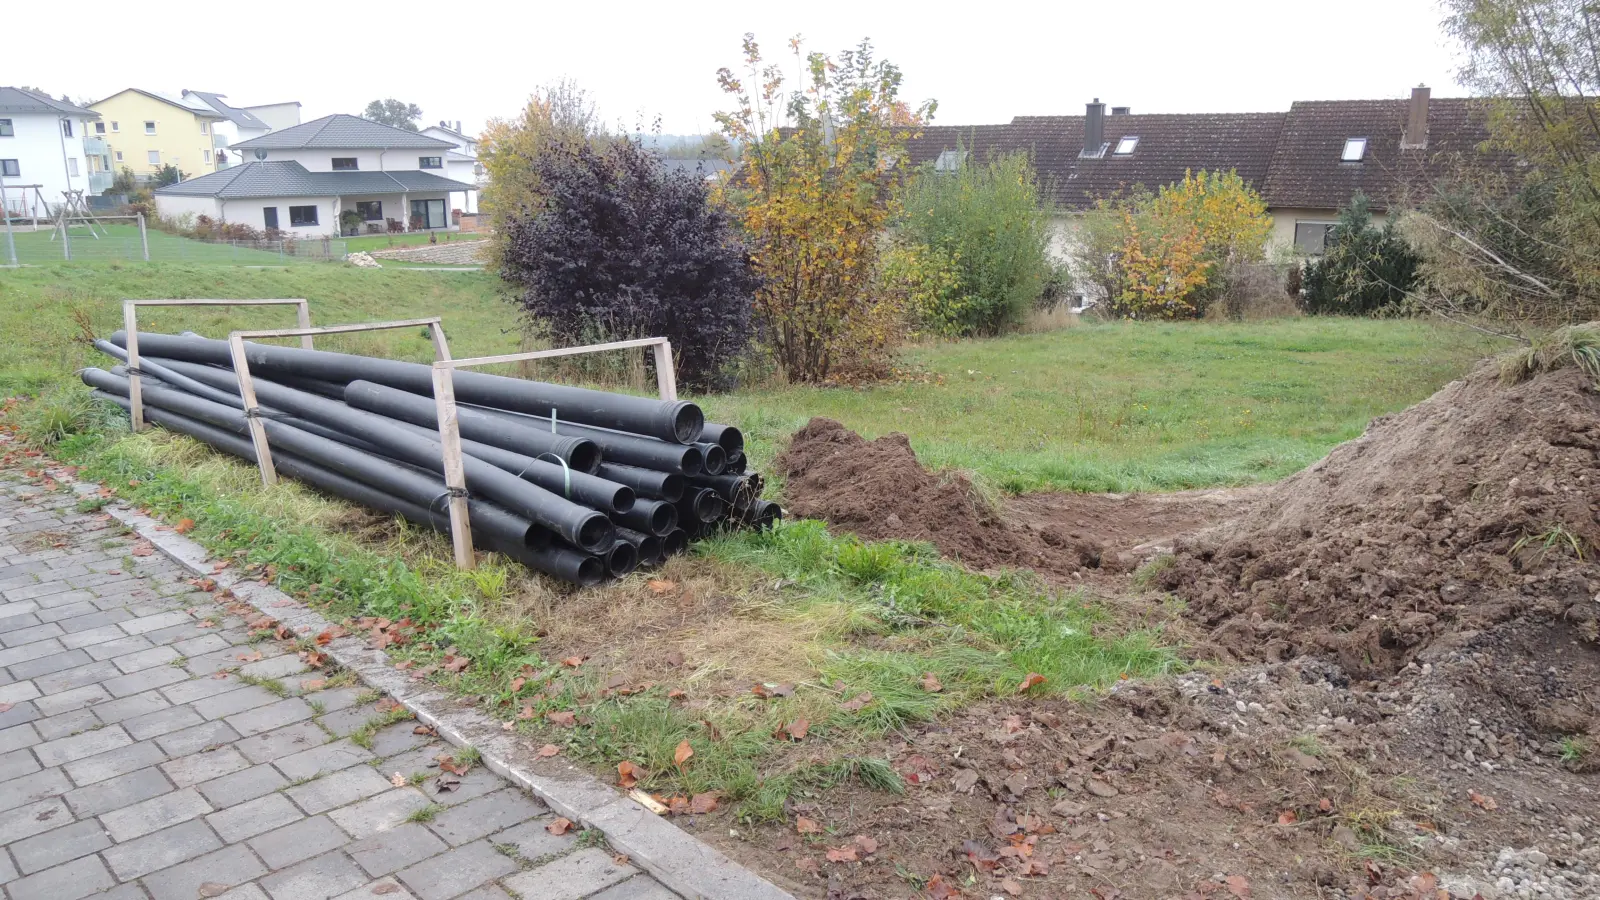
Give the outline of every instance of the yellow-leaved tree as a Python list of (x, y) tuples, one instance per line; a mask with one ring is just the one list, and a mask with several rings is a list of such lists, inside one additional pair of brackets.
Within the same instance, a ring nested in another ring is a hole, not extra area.
[(778, 65), (765, 63), (753, 34), (743, 38), (744, 78), (725, 68), (717, 73), (722, 89), (735, 99), (736, 109), (716, 114), (720, 128), (741, 151), (740, 164), (724, 189), (753, 249), (754, 262), (762, 282), (755, 299), (758, 334), (784, 378), (805, 382), (878, 375), (886, 370), (905, 329), (904, 292), (879, 290), (881, 238), (894, 210), (893, 171), (910, 139), (933, 113), (931, 101), (913, 109), (899, 100), (901, 73), (893, 64), (875, 58), (869, 41), (833, 56), (803, 52), (798, 37), (788, 45), (805, 73), (804, 89), (786, 92), (784, 75)]
[(1084, 219), (1077, 250), (1079, 270), (1101, 290), (1108, 312), (1121, 317), (1166, 319), (1199, 318), (1223, 291), (1230, 268), (1262, 262), (1271, 225), (1264, 200), (1236, 172), (1190, 172), (1181, 181), (1162, 187), (1156, 194), (1142, 193), (1102, 200)]

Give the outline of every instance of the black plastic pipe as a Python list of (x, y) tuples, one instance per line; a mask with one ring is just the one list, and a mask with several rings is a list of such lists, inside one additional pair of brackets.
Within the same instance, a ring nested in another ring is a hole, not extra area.
[[(607, 575), (604, 561), (568, 547), (551, 543), (548, 531), (491, 503), (468, 501), (475, 542), (503, 554), (531, 568), (585, 587), (597, 584)], [(335, 496), (395, 515), (449, 534), (449, 515), (403, 499), (289, 453), (274, 453), (274, 463), (282, 472)], [(159, 407), (147, 407), (148, 420), (165, 428), (194, 437), (219, 450), (254, 461), (254, 446), (248, 439)], [(126, 398), (95, 390), (92, 394), (130, 410), (131, 405)], [(521, 529), (522, 539), (515, 538)]]
[(688, 482), (693, 487), (712, 488), (733, 508), (742, 508), (759, 497), (764, 483), (759, 474), (725, 474), (723, 475), (704, 475), (689, 477)]
[(748, 456), (741, 451), (730, 455), (728, 460), (724, 468), (724, 474), (742, 474), (747, 471), (748, 461)]
[(632, 572), (639, 565), (639, 554), (636, 546), (622, 538), (617, 538), (605, 557), (605, 564), (610, 576), (620, 578)]
[(624, 512), (613, 514), (612, 519), (619, 524), (641, 531), (663, 536), (678, 525), (680, 514), (676, 505), (662, 501), (647, 499), (636, 499), (632, 508)]
[(770, 529), (783, 518), (783, 511), (777, 503), (765, 500), (757, 500), (742, 512), (741, 519), (744, 523), (760, 530)]
[(730, 457), (744, 450), (744, 437), (740, 429), (731, 425), (707, 423), (702, 428), (698, 441), (716, 443), (723, 447)]
[(663, 554), (663, 539), (657, 535), (644, 533), (629, 528), (617, 527), (618, 537), (634, 545), (637, 550), (640, 564), (651, 564), (659, 560)]
[(707, 523), (715, 522), (727, 512), (727, 504), (714, 488), (695, 488), (691, 486), (686, 492), (685, 497), (677, 504), (680, 522), (691, 520)]
[[(569, 421), (653, 436), (680, 444), (697, 440), (704, 428), (704, 416), (698, 406), (686, 401), (664, 401), (458, 369), (453, 376), (455, 394), (459, 402), (485, 405), (542, 416), (556, 415)], [(246, 343), (246, 355), (252, 372), (345, 383), (364, 379), (426, 396), (432, 396), (432, 369), (428, 365), (321, 351)], [(140, 331), (141, 352), (160, 357), (231, 366), (231, 356), (227, 342)], [(126, 333), (118, 330), (111, 338), (112, 342), (125, 347)]]
[(688, 539), (687, 533), (681, 528), (675, 528), (662, 537), (664, 557), (678, 554), (683, 552), (687, 549)]
[[(279, 449), (291, 459), (284, 472), (298, 478), (297, 472), (310, 466), (361, 486), (360, 491), (326, 488), (331, 492), (379, 509), (405, 514), (404, 508), (425, 510), (421, 519), (406, 517), (448, 532), (448, 515), (441, 502), (449, 495), (441, 478), (367, 454), (277, 421), (265, 422), (276, 465)], [(256, 458), (243, 412), (169, 388), (152, 385), (144, 393), (144, 404), (151, 409), (151, 421), (182, 419), (175, 429), (196, 437), (213, 446), (254, 462)], [(481, 521), (486, 545), (496, 549), (509, 543), (535, 548), (549, 544), (550, 533), (527, 519), (478, 500), (469, 500), (469, 512), (476, 539)], [(128, 396), (128, 380), (92, 367), (81, 374), (85, 383), (116, 399)], [(206, 435), (183, 427), (191, 422), (208, 429)]]
[[(599, 553), (609, 548), (614, 538), (612, 526), (603, 514), (545, 490), (487, 462), (464, 455), (463, 466), (467, 488), (535, 521), (585, 551)], [(253, 379), (258, 401), (345, 433), (383, 449), (385, 455), (442, 474), (442, 449), (437, 439), (424, 437), (383, 416), (352, 408), (336, 400), (288, 388), (265, 379)], [(238, 386), (233, 371), (197, 366), (182, 367), (183, 373), (215, 387)]]
[[(672, 443), (644, 435), (624, 433), (570, 422), (558, 419), (556, 427), (561, 434), (587, 438), (600, 446), (605, 462), (619, 463), (663, 471), (679, 472), (686, 475), (699, 473), (703, 468), (703, 454), (698, 446)], [(540, 423), (548, 430), (549, 420), (538, 420), (525, 415), (484, 407), (473, 407), (477, 411), (494, 419), (512, 424), (537, 427)]]
[(685, 476), (675, 472), (665, 472), (621, 464), (602, 463), (597, 473), (601, 478), (631, 487), (638, 496), (671, 502), (681, 499), (685, 488)]
[(722, 474), (726, 467), (727, 454), (724, 448), (715, 443), (698, 443), (693, 445), (701, 450), (702, 456), (702, 467), (701, 472), (705, 474), (716, 475)]
[[(548, 453), (561, 458), (574, 470), (594, 474), (601, 462), (601, 449), (595, 442), (583, 437), (554, 433), (546, 427), (541, 429), (534, 420), (524, 417), (507, 421), (493, 417), (474, 407), (457, 406), (458, 431), (464, 438), (535, 457)], [(437, 429), (437, 406), (432, 397), (400, 390), (365, 380), (357, 380), (345, 387), (344, 399), (350, 406), (419, 426)]]

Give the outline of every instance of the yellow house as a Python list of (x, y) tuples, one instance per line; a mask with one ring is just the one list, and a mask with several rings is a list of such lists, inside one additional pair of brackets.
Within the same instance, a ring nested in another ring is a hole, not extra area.
[(92, 124), (93, 137), (105, 140), (111, 152), (113, 172), (129, 167), (141, 181), (147, 179), (168, 164), (177, 167), (186, 179), (214, 172), (218, 169), (214, 125), (225, 118), (195, 98), (182, 98), (130, 87), (89, 106), (102, 117)]

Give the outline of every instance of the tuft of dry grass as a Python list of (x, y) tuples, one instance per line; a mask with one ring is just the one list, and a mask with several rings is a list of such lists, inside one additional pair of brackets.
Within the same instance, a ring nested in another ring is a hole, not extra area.
[(1600, 382), (1600, 322), (1590, 322), (1558, 329), (1532, 341), (1526, 346), (1502, 355), (1498, 359), (1501, 378), (1504, 383), (1513, 384), (1526, 380), (1540, 373), (1574, 366)]

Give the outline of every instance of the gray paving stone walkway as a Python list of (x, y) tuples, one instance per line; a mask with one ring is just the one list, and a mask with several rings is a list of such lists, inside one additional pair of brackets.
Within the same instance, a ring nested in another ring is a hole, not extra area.
[(668, 900), (677, 896), (631, 865), (575, 834), (551, 835), (547, 807), (480, 766), (470, 770), (453, 792), (435, 790), (436, 757), (452, 751), (405, 720), (373, 730), (365, 726), (382, 716), (381, 699), (357, 684), (315, 690), (326, 673), (311, 673), (290, 646), (255, 639), (243, 621), (222, 609), (173, 562), (151, 553), (103, 514), (79, 511), (71, 491), (50, 492), (0, 471), (0, 889), (8, 900), (76, 900), (90, 896), (126, 900), (354, 900), (376, 896), (394, 900)]

